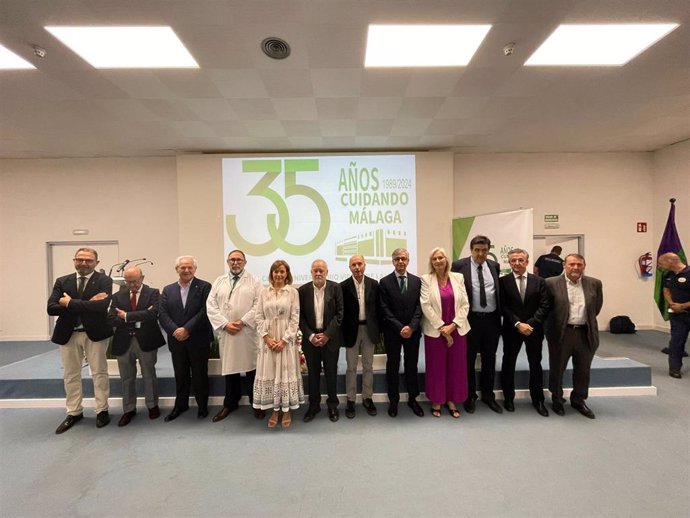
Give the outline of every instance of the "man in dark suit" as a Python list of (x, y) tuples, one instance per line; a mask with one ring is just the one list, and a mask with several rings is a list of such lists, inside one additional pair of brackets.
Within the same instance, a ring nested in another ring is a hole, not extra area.
[(160, 417), (158, 402), (158, 381), (156, 376), (155, 365), (157, 361), (157, 349), (166, 344), (158, 323), (159, 291), (143, 284), (144, 276), (140, 268), (136, 266), (124, 271), (125, 285), (113, 296), (107, 322), (115, 328), (111, 351), (117, 358), (122, 385), (122, 398), (123, 414), (117, 425), (121, 427), (128, 425), (136, 414), (136, 378), (137, 370), (136, 361), (138, 358), (144, 384), (145, 401), (150, 420)]
[(159, 322), (168, 335), (168, 345), (171, 352), (176, 384), (176, 397), (174, 409), (165, 417), (165, 421), (172, 421), (189, 408), (190, 388), (193, 388), (198, 408), (198, 418), (208, 417), (209, 378), (208, 380), (208, 360), (210, 356), (210, 345), (213, 339), (213, 331), (206, 314), (206, 303), (212, 284), (195, 277), (198, 262), (191, 256), (182, 256), (177, 259), (175, 267), (179, 277), (179, 281), (165, 287), (162, 292), (159, 310)]
[(112, 280), (105, 275), (94, 271), (99, 262), (96, 250), (89, 248), (79, 248), (73, 260), (77, 274), (64, 275), (56, 280), (52, 293), (47, 302), (47, 311), (49, 315), (58, 317), (51, 340), (60, 346), (65, 386), (67, 418), (56, 428), (56, 434), (64, 433), (83, 418), (81, 369), (84, 355), (88, 360), (92, 375), (97, 416), (96, 423), (98, 428), (106, 426), (110, 421), (108, 410), (109, 384), (106, 358), (107, 340), (114, 332), (107, 322), (107, 314), (112, 288)]
[(498, 262), (488, 259), (491, 243), (488, 237), (477, 234), (470, 242), (470, 257), (466, 257), (453, 262), (451, 271), (463, 274), (466, 289), (470, 303), (468, 318), (471, 328), (467, 336), (468, 398), (463, 405), (467, 413), (474, 413), (476, 406), (476, 381), (475, 364), (477, 353), (481, 354), (480, 388), (482, 401), (492, 410), (497, 413), (503, 413), (500, 405), (496, 402), (494, 392), (495, 370), (495, 358), (500, 336), (501, 327), (499, 278), (500, 268)]
[(399, 387), (400, 353), (404, 350), (404, 374), (408, 397), (408, 405), (417, 416), (424, 417), (424, 412), (416, 399), (419, 395), (418, 367), (417, 369), (421, 331), (420, 327), (422, 315), (420, 301), (421, 279), (408, 272), (409, 254), (405, 248), (399, 248), (393, 251), (392, 260), (395, 269), (392, 273), (382, 278), (379, 284), (380, 302), (384, 340), (387, 357), (386, 370), (389, 404), (388, 413), (390, 417), (397, 417), (400, 396)]
[(378, 283), (373, 279), (364, 275), (367, 263), (362, 255), (353, 255), (349, 261), (349, 266), (352, 276), (340, 284), (343, 293), (344, 311), (342, 326), (343, 344), (346, 348), (347, 369), (346, 378), (347, 405), (346, 410), (346, 417), (355, 418), (355, 408), (358, 358), (361, 350), (362, 364), (362, 401), (365, 409), (369, 415), (375, 416), (377, 411), (372, 399), (373, 391), (373, 361), (375, 345), (380, 341)]
[(308, 373), (309, 407), (303, 418), (304, 422), (310, 422), (320, 410), (321, 395), (320, 388), (320, 376), (322, 365), (326, 381), (328, 397), (327, 402), (329, 419), (334, 423), (339, 419), (337, 387), (337, 368), (339, 349), (342, 344), (343, 295), (339, 284), (327, 279), (328, 269), (326, 262), (319, 259), (312, 262), (311, 268), (312, 282), (303, 285), (299, 288), (300, 316), (300, 329), (302, 333), (302, 348), (306, 358)]
[(516, 361), (524, 341), (530, 371), (529, 384), (532, 405), (541, 416), (548, 417), (548, 411), (544, 404), (542, 358), (543, 324), (548, 314), (549, 302), (544, 280), (540, 277), (527, 273), (526, 269), (529, 263), (529, 254), (523, 249), (513, 249), (507, 255), (512, 270), (511, 274), (503, 276), (499, 280), (503, 320), (503, 356), (501, 374), (501, 381), (504, 397), (504, 408), (510, 412), (514, 412), (515, 384), (514, 380)]
[(563, 375), (572, 356), (573, 362), (573, 387), (570, 397), (571, 406), (590, 419), (594, 419), (595, 415), (584, 402), (588, 397), (591, 363), (599, 343), (597, 317), (603, 305), (602, 284), (600, 280), (584, 275), (586, 265), (584, 257), (578, 254), (570, 254), (565, 258), (564, 275), (547, 279), (546, 286), (550, 301), (551, 310), (547, 319), (545, 329), (549, 349), (550, 361), (549, 389), (552, 393), (553, 409), (556, 414), (564, 416)]

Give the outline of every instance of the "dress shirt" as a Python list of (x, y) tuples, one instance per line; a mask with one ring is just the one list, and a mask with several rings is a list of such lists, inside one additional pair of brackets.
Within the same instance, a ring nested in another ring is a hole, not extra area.
[(192, 281), (193, 283), (194, 278), (192, 278), (188, 284), (184, 286), (178, 279), (178, 284), (180, 287), (180, 292), (183, 308), (185, 308), (187, 299), (191, 285)]
[(324, 302), (325, 296), (325, 289), (326, 283), (320, 288), (314, 285), (314, 297), (315, 319), (315, 324), (317, 329), (323, 329)]
[(496, 296), (496, 287), (491, 270), (486, 260), (481, 264), (483, 273), (487, 305), (483, 309), (480, 304), (480, 289), (479, 278), (477, 273), (477, 269), (480, 265), (470, 258), (471, 268), (472, 294), (472, 312), (484, 312), (491, 313), (497, 311)]
[[(136, 302), (138, 305), (138, 301), (141, 294), (141, 287), (136, 293)], [(141, 326), (141, 322), (135, 322), (135, 328), (140, 328)], [(129, 311), (126, 311), (124, 321), (128, 322), (127, 318)], [(129, 294), (129, 299), (131, 302), (132, 294), (133, 293), (130, 289)], [(134, 309), (129, 310), (133, 312)]]
[(573, 325), (584, 325), (586, 322), (585, 307), (585, 299), (581, 279), (576, 283), (574, 283), (565, 275), (569, 304), (569, 313), (568, 324)]
[(365, 288), (364, 277), (360, 283), (353, 277), (354, 284), (356, 288), (359, 305), (359, 313), (358, 318), (360, 322), (366, 320), (365, 295)]

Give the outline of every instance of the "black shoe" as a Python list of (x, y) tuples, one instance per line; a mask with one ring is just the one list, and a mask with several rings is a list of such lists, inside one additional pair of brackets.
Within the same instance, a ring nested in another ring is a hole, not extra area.
[(552, 402), (552, 407), (555, 413), (560, 416), (564, 416), (565, 414), (565, 409), (563, 403), (555, 401)]
[(548, 417), (549, 413), (546, 407), (543, 402), (534, 402), (536, 403), (532, 403), (532, 405), (540, 415), (544, 417)]
[(363, 400), (363, 405), (367, 412), (369, 416), (376, 416), (377, 414), (377, 410), (371, 398), (367, 398)]
[(512, 400), (504, 400), (503, 406), (507, 412), (513, 412), (515, 411), (515, 407), (514, 404)]
[(231, 409), (227, 407), (223, 407), (212, 419), (212, 422), (218, 422), (226, 418), (234, 409)]
[(188, 408), (180, 409), (176, 407), (174, 407), (172, 411), (164, 418), (164, 421), (167, 422), (171, 421), (177, 418), (184, 412), (188, 410)]
[(669, 376), (676, 379), (681, 379), (682, 377), (681, 372), (678, 370), (669, 369)]
[(135, 410), (133, 411), (127, 412), (123, 414), (119, 420), (118, 425), (118, 427), (123, 427), (128, 425), (134, 417), (136, 415), (136, 411)]
[(499, 414), (502, 414), (502, 410), (501, 406), (497, 403), (495, 399), (482, 399), (482, 403), (483, 402), (493, 411)]
[(408, 407), (410, 407), (415, 415), (419, 417), (423, 417), (424, 415), (424, 411), (416, 400), (417, 399), (410, 399), (407, 403)]
[(265, 418), (265, 414), (266, 414), (265, 410), (255, 408), (253, 411), (254, 417), (259, 420), (263, 420)]
[(595, 415), (592, 411), (584, 402), (580, 403), (575, 403), (571, 402), (571, 406), (579, 412), (584, 416), (590, 419), (595, 419)]
[(199, 408), (197, 413), (197, 417), (200, 419), (202, 419), (206, 418), (209, 414), (209, 412), (207, 408)]
[(98, 411), (96, 418), (96, 424), (97, 428), (101, 428), (104, 427), (110, 423), (110, 419), (109, 414), (107, 410), (99, 412)]
[(355, 417), (355, 402), (353, 401), (348, 400), (347, 403), (345, 413), (347, 418), (351, 419)]
[(463, 404), (463, 409), (464, 407), (465, 411), (471, 414), (475, 412), (476, 406), (476, 399), (471, 398), (466, 400)]
[(56, 434), (61, 434), (69, 430), (72, 426), (78, 422), (83, 419), (83, 413), (76, 415), (67, 415), (63, 422), (62, 421), (55, 431)]
[(316, 415), (318, 413), (321, 411), (320, 407), (310, 407), (305, 414), (303, 418), (303, 422), (307, 423), (312, 421)]
[(398, 402), (396, 401), (391, 401), (390, 403), (389, 401), (388, 411), (388, 415), (391, 417), (395, 418), (398, 414)]
[(339, 419), (339, 412), (337, 408), (329, 408), (328, 411), (328, 415), (331, 422), (337, 422)]

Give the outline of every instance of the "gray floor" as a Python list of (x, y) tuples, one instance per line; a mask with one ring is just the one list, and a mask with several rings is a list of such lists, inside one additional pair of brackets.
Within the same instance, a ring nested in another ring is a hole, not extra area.
[(598, 418), (591, 422), (568, 408), (565, 417), (540, 418), (526, 402), (520, 401), (514, 414), (495, 415), (481, 404), (475, 414), (456, 421), (446, 414), (440, 419), (415, 417), (405, 406), (396, 420), (387, 417), (383, 404), (377, 417), (366, 416), (360, 408), (356, 418), (332, 424), (323, 412), (310, 425), (297, 421), (289, 431), (265, 429), (267, 423), (255, 421), (246, 407), (221, 423), (199, 422), (192, 410), (171, 424), (139, 415), (129, 427), (120, 430), (114, 423), (97, 431), (92, 412), (71, 431), (58, 437), (52, 432), (64, 415), (62, 410), (0, 410), (0, 512), (3, 517), (76, 516), (164, 517), (215, 516), (545, 516), (623, 516), (657, 517), (690, 515), (690, 406), (686, 400), (690, 386), (690, 369), (681, 381), (668, 378), (666, 357), (658, 352), (669, 336), (655, 332), (642, 332), (635, 336), (605, 336), (600, 355), (627, 356), (652, 366), (658, 397), (592, 397), (589, 402)]

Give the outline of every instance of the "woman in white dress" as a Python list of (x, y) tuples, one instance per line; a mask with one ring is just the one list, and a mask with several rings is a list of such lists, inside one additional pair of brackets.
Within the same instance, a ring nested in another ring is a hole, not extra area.
[(282, 428), (288, 428), (291, 424), (292, 418), (290, 410), (295, 410), (305, 401), (297, 343), (297, 334), (299, 323), (299, 300), (297, 290), (291, 286), (293, 280), (289, 266), (285, 261), (277, 260), (270, 266), (269, 279), (270, 286), (263, 289), (259, 298), (255, 316), (256, 326), (259, 337), (259, 345), (253, 401), (254, 409), (273, 410), (268, 422), (268, 428), (276, 428), (282, 414)]

